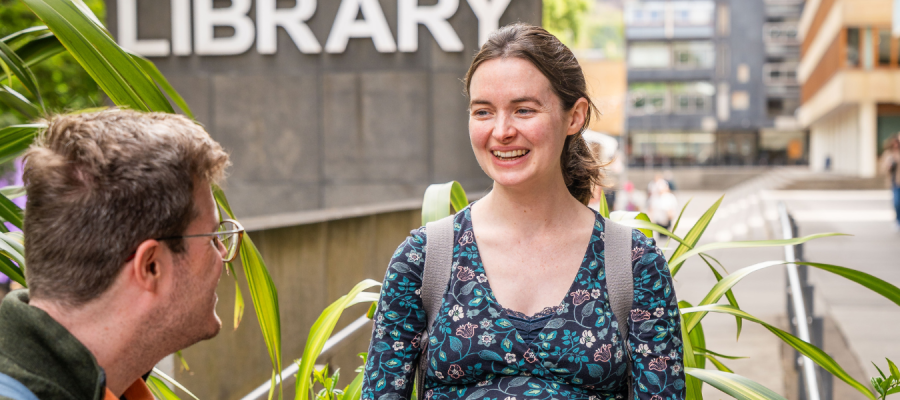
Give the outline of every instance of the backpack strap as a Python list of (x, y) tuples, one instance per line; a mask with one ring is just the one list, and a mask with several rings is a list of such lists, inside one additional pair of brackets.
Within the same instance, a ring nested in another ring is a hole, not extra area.
[[(616, 318), (623, 345), (627, 347), (627, 342), (630, 319), (630, 312), (634, 298), (632, 258), (632, 228), (613, 222), (609, 219), (605, 219), (605, 269), (608, 295), (612, 311)], [(630, 353), (626, 347), (625, 358), (628, 364), (628, 398), (633, 400)]]
[(423, 352), (420, 356), (420, 360), (416, 375), (417, 380), (416, 385), (418, 399), (424, 398), (424, 388), (425, 372), (428, 367), (427, 347), (429, 335), (436, 317), (440, 312), (440, 308), (450, 280), (454, 245), (454, 228), (455, 214), (426, 224), (426, 235), (425, 264), (422, 281), (421, 294), (423, 305), (427, 318), (427, 327), (425, 332), (421, 335), (420, 346)]
[(4, 397), (16, 400), (40, 400), (26, 386), (6, 374), (0, 373), (0, 397)]

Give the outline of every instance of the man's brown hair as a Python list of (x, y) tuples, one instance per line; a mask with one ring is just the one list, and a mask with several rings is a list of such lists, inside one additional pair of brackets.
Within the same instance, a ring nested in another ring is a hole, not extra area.
[[(26, 245), (26, 278), (32, 298), (52, 299), (75, 307), (96, 298), (107, 290), (131, 254), (143, 240), (181, 235), (196, 216), (193, 193), (196, 184), (203, 181), (215, 183), (220, 181), (229, 162), (228, 154), (198, 124), (180, 115), (114, 109), (92, 113), (61, 115), (50, 120), (47, 128), (25, 154), (24, 181), (27, 194), (24, 231)], [(177, 254), (185, 250), (183, 240), (167, 240), (166, 244)]]

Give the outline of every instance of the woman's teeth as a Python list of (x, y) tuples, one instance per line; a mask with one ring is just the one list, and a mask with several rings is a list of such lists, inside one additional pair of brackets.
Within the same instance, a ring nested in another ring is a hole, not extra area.
[(514, 150), (512, 151), (493, 151), (492, 154), (496, 157), (505, 160), (517, 158), (523, 156), (530, 152), (527, 150)]

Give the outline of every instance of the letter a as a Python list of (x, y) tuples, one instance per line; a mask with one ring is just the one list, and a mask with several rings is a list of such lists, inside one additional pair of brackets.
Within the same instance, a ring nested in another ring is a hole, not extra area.
[[(345, 51), (350, 38), (364, 38), (371, 37), (377, 51), (384, 53), (396, 52), (396, 46), (385, 16), (378, 0), (342, 0), (325, 47), (327, 53), (341, 53)], [(356, 16), (361, 11), (363, 20), (356, 20)]]

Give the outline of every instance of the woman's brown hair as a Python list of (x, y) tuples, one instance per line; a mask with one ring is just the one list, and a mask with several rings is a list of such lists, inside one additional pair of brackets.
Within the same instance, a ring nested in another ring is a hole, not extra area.
[(583, 72), (573, 53), (554, 36), (541, 27), (519, 23), (515, 23), (504, 27), (492, 34), (476, 55), (465, 77), (466, 94), (468, 95), (473, 74), (482, 63), (495, 59), (515, 57), (529, 61), (548, 79), (555, 94), (561, 99), (563, 107), (566, 111), (571, 110), (579, 99), (583, 98), (587, 100), (589, 108), (579, 133), (566, 138), (561, 157), (561, 164), (564, 180), (570, 193), (583, 204), (588, 204), (592, 195), (592, 189), (602, 181), (601, 164), (589, 147), (582, 135), (589, 125), (592, 114), (598, 110), (587, 94), (587, 87)]

